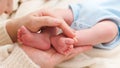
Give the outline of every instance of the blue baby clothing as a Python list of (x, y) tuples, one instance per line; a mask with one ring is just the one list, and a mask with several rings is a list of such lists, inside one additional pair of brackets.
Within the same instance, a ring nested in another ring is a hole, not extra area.
[(74, 20), (71, 26), (71, 27), (76, 30), (86, 29), (90, 28), (95, 25), (99, 22), (106, 19), (113, 21), (118, 26), (119, 32), (118, 34), (112, 42), (107, 43), (103, 43), (95, 45), (95, 48), (106, 49), (112, 49), (119, 45), (120, 45), (120, 2), (119, 4), (120, 0), (87, 0), (83, 2), (78, 4), (72, 4), (71, 3), (70, 8), (73, 12), (74, 18)]

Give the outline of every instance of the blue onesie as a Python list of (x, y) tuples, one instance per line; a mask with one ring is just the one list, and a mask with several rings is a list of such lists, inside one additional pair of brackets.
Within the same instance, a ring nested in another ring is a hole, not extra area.
[[(78, 30), (90, 28), (98, 23), (99, 21), (107, 19), (113, 21), (118, 27), (120, 33), (120, 4), (120, 2), (119, 4), (120, 0), (87, 0), (82, 3), (76, 4), (74, 4), (70, 5), (70, 9), (73, 11), (74, 17), (74, 21), (71, 26), (73, 29)], [(112, 49), (119, 45), (120, 45), (120, 34), (119, 32), (112, 42), (107, 43), (103, 43), (95, 45), (95, 48), (106, 49)]]

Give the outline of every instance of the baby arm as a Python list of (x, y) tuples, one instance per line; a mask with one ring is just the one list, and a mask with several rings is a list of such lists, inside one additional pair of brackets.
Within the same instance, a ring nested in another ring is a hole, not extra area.
[(112, 41), (115, 37), (117, 35), (118, 31), (117, 25), (113, 22), (108, 20), (104, 20), (100, 22), (91, 28), (89, 29), (85, 29), (76, 31), (76, 37), (78, 41), (79, 42), (75, 43), (76, 46), (83, 45), (95, 45), (101, 43), (106, 43)]

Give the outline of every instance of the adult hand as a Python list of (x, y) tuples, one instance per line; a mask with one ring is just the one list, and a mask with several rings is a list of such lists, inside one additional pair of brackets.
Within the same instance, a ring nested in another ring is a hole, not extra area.
[(22, 26), (23, 26), (23, 25), (31, 31), (34, 32), (38, 32), (40, 29), (41, 28), (45, 26), (53, 27), (57, 27), (61, 28), (66, 36), (73, 38), (74, 36), (74, 34), (71, 28), (66, 24), (64, 20), (55, 18), (48, 16), (41, 16), (39, 12), (35, 11), (37, 12), (34, 12), (20, 18), (14, 19), (13, 19), (9, 21), (8, 22), (6, 26), (8, 33), (14, 42), (16, 41), (17, 37), (16, 38), (17, 34), (17, 30)]
[[(56, 18), (65, 20), (68, 25), (71, 25), (74, 19), (73, 16), (74, 18), (72, 10), (68, 8), (64, 9), (60, 8), (53, 9), (49, 9), (43, 8), (45, 9), (41, 9), (36, 12), (38, 12), (40, 16), (48, 16), (55, 17)], [(66, 14), (66, 12), (67, 12), (67, 13)]]
[[(64, 34), (66, 34), (66, 36), (70, 37), (74, 37), (74, 35), (73, 31), (64, 20), (65, 19), (60, 19), (60, 18), (47, 15), (44, 15), (43, 11), (44, 12), (48, 13), (45, 11), (37, 10), (39, 11), (36, 11), (32, 13), (27, 15), (27, 17), (25, 16), (24, 20), (25, 19), (27, 18), (28, 19), (29, 22), (28, 22), (29, 23), (25, 23), (27, 28), (33, 32), (37, 32), (40, 28), (45, 26), (54, 27), (58, 27), (62, 29)], [(31, 22), (30, 24), (29, 21), (30, 22)]]
[[(62, 9), (49, 9), (43, 8), (45, 9), (41, 9), (35, 12), (40, 14), (38, 15), (41, 16), (48, 16), (53, 17), (57, 19), (61, 20), (62, 24), (61, 22), (61, 25), (63, 24), (63, 29), (62, 26), (59, 27), (62, 28), (64, 34), (65, 34), (69, 37), (73, 37), (73, 34), (72, 36), (70, 32), (64, 31), (68, 29), (66, 29), (67, 28), (69, 28), (69, 30), (68, 31), (70, 31), (73, 29), (70, 30), (70, 28), (68, 27), (65, 28), (64, 30), (64, 25), (65, 26), (66, 26), (70, 25), (69, 26), (72, 24), (74, 18), (72, 17), (74, 17), (73, 14), (72, 10), (67, 8), (65, 9), (60, 8)], [(66, 14), (66, 12), (67, 12), (67, 13)], [(62, 21), (63, 21), (63, 22), (62, 23)], [(74, 31), (75, 30), (73, 30), (73, 31)], [(70, 34), (69, 34), (69, 33), (70, 33)]]
[(55, 68), (53, 67), (60, 63), (73, 57), (77, 55), (78, 55), (78, 54), (91, 49), (93, 47), (91, 46), (87, 46), (77, 47), (72, 50), (74, 51), (70, 51), (72, 52), (67, 55), (64, 55), (60, 54), (53, 49), (52, 48), (46, 51), (39, 50), (34, 48), (25, 46), (23, 44), (22, 48), (29, 57), (30, 58), (38, 65), (42, 68)]

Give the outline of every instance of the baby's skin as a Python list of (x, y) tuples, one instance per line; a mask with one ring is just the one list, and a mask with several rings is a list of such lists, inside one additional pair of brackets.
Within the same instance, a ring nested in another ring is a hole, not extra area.
[(18, 41), (22, 43), (24, 45), (33, 47), (39, 49), (43, 50), (47, 50), (51, 47), (51, 43), (52, 45), (56, 50), (57, 51), (60, 53), (65, 55), (70, 53), (73, 48), (74, 40), (70, 38), (65, 37), (63, 34), (56, 35), (55, 36), (56, 32), (53, 28), (51, 29), (47, 29), (39, 33), (33, 33), (28, 30), (28, 29), (23, 26), (18, 30)]
[[(18, 38), (18, 41), (24, 45), (29, 46), (40, 49), (45, 50), (50, 48), (50, 43), (49, 36), (47, 32), (37, 33), (32, 33), (29, 31), (23, 26), (18, 30), (18, 36), (17, 34)], [(42, 45), (42, 46), (41, 47), (41, 45)], [(44, 45), (44, 46), (43, 47), (43, 45)]]
[(65, 55), (70, 53), (73, 48), (74, 40), (70, 38), (65, 37), (63, 34), (58, 34), (60, 35), (52, 36), (51, 38), (51, 42), (53, 46), (59, 53), (64, 54), (65, 54)]

